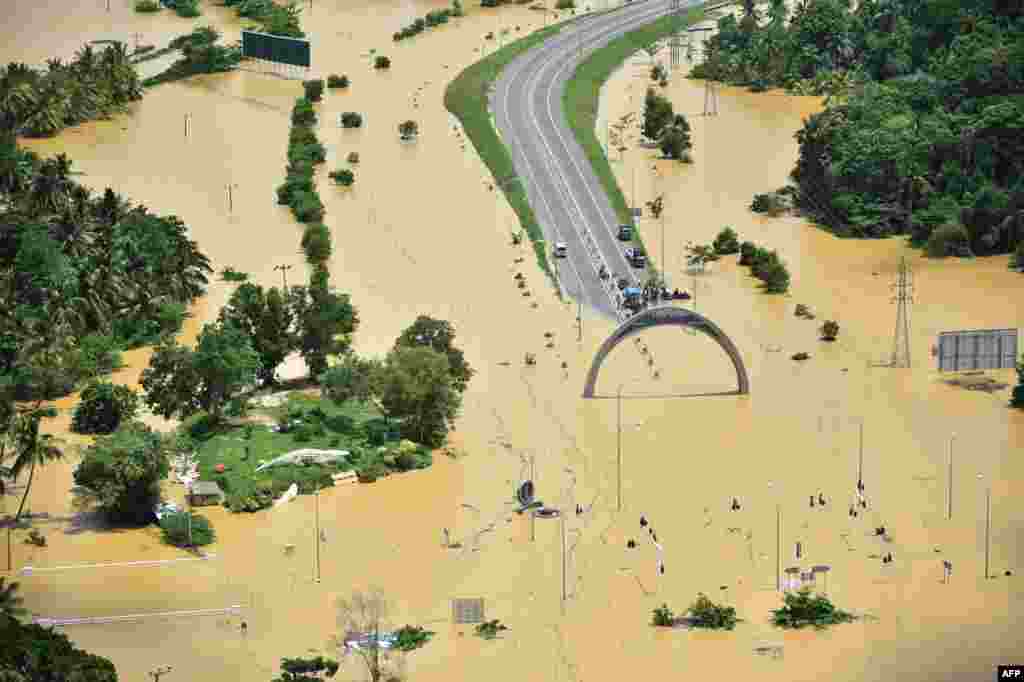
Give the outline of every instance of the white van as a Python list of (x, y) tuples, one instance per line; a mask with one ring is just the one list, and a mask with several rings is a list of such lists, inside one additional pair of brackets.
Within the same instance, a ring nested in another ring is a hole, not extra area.
[(563, 242), (556, 242), (554, 246), (554, 256), (558, 258), (563, 258), (567, 256), (567, 244)]

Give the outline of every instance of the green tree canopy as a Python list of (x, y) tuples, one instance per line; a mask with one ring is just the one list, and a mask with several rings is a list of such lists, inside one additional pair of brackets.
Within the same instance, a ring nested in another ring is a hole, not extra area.
[(246, 335), (253, 349), (259, 357), (260, 365), (258, 372), (260, 380), (268, 384), (274, 383), (276, 369), (296, 346), (296, 340), (293, 332), (294, 312), (286, 303), (281, 291), (275, 287), (266, 291), (259, 285), (244, 282), (233, 293), (226, 306), (221, 309), (219, 317), (221, 322), (233, 325)]
[(429, 347), (405, 347), (399, 346), (390, 352), (385, 360), (380, 380), (380, 402), (389, 415), (403, 420), (403, 432), (411, 439), (436, 448), (443, 442), (450, 424), (456, 417), (461, 406), (461, 395), (455, 386), (447, 356)]
[(0, 619), (0, 671), (12, 672), (28, 682), (118, 682), (115, 666), (107, 659), (76, 648), (66, 636), (52, 628), (46, 628), (34, 624), (24, 625), (10, 619)]
[(396, 341), (395, 347), (416, 347), (423, 346), (432, 348), (436, 351), (447, 356), (455, 390), (463, 392), (475, 372), (465, 360), (463, 351), (454, 346), (455, 336), (455, 331), (450, 322), (420, 315), (411, 326), (405, 329)]
[(160, 482), (169, 472), (168, 452), (160, 435), (143, 424), (133, 422), (124, 425), (112, 434), (100, 437), (86, 449), (83, 459), (74, 472), (74, 483), (83, 489), (85, 498), (96, 503), (101, 511), (113, 521), (140, 524), (149, 523), (154, 508), (160, 498)]

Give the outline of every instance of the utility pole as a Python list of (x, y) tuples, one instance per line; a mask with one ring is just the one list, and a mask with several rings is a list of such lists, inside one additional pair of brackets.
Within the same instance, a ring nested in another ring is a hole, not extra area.
[(316, 572), (315, 578), (315, 582), (319, 584), (321, 580), (320, 567), (320, 538), (319, 515), (319, 497), (320, 487), (318, 482), (316, 489), (315, 496), (315, 560), (316, 564), (315, 568)]
[(953, 444), (956, 437), (954, 432), (950, 437), (948, 463), (947, 488), (947, 520), (951, 520), (952, 516), (952, 496), (953, 464)]
[(566, 594), (566, 539), (565, 518), (566, 514), (564, 511), (560, 514), (561, 528), (562, 567), (562, 600), (561, 598), (562, 613), (564, 614), (565, 610)]
[(226, 185), (227, 193), (229, 208), (229, 212), (233, 212), (233, 193), (232, 195), (233, 188), (237, 186), (237, 185), (230, 183)]
[(282, 276), (282, 282), (284, 291), (286, 292), (287, 288), (286, 271), (291, 269), (294, 266), (290, 265), (284, 265), (280, 265), (274, 266), (273, 270), (281, 270)]
[(862, 417), (860, 421), (859, 430), (860, 434), (859, 443), (859, 453), (858, 476), (858, 490), (861, 490), (863, 483), (863, 446), (864, 424), (864, 418)]
[(985, 532), (985, 568), (984, 575), (985, 579), (989, 579), (990, 555), (990, 528), (991, 506), (991, 486), (986, 487), (986, 509)]
[[(776, 575), (776, 591), (782, 591), (781, 576), (781, 504), (776, 496)], [(774, 490), (774, 482), (769, 481), (768, 486), (770, 490)]]
[(622, 512), (622, 445), (621, 404), (622, 384), (618, 385), (617, 400), (617, 498), (617, 511)]
[(9, 525), (7, 529), (7, 572), (13, 572), (12, 552), (11, 537), (12, 527)]
[(578, 300), (578, 313), (577, 317), (578, 329), (578, 342), (582, 342), (582, 302)]
[[(532, 508), (530, 511), (530, 518), (531, 522), (530, 527), (530, 538), (531, 542), (535, 542), (535, 529), (536, 511)], [(536, 490), (535, 472), (535, 456), (531, 453), (531, 471), (530, 480), (533, 482), (534, 490)]]
[(189, 138), (190, 128), (190, 114), (186, 113), (184, 116), (184, 134), (185, 138)]

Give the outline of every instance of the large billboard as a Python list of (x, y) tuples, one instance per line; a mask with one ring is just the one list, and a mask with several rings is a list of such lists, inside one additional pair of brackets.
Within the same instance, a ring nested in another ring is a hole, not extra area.
[(252, 58), (310, 68), (310, 44), (308, 40), (292, 38), (242, 30), (242, 58)]
[(995, 329), (993, 330), (973, 330), (939, 333), (937, 353), (939, 371), (954, 371), (1016, 368), (1018, 353), (1017, 329)]

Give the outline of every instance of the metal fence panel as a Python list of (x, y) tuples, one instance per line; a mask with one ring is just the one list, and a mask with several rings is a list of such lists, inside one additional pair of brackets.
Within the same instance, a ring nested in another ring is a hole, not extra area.
[(938, 341), (938, 371), (959, 371), (1016, 368), (1018, 353), (1018, 337), (1016, 329), (997, 329), (995, 330), (970, 330), (940, 333)]
[(472, 624), (484, 622), (484, 598), (456, 598), (452, 600), (452, 618), (453, 624)]

